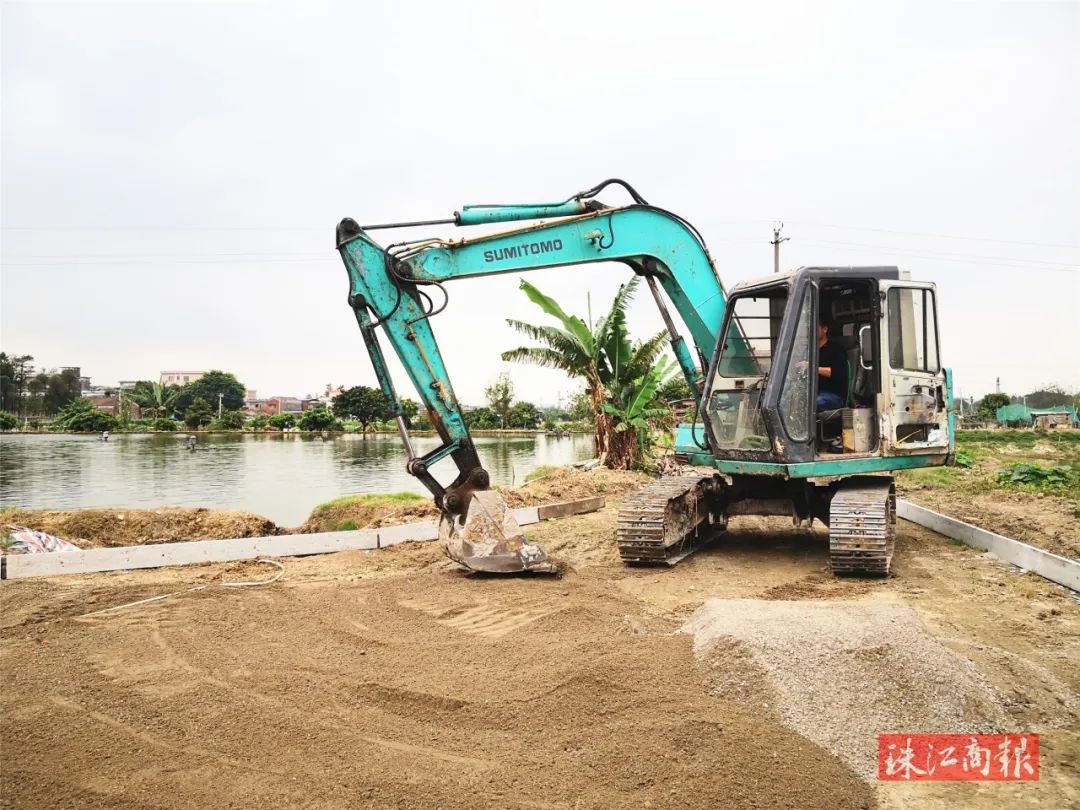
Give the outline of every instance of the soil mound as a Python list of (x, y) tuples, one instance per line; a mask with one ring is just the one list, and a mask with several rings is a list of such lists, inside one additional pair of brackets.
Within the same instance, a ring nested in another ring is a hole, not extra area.
[[(882, 603), (734, 600), (709, 600), (694, 614), (682, 630), (695, 636), (695, 648), (705, 660), (731, 659), (733, 646), (763, 672), (771, 694), (759, 697), (761, 709), (777, 708), (784, 723), (839, 755), (868, 780), (876, 774), (877, 737), (882, 733), (984, 733), (1014, 731), (997, 694), (971, 661), (946, 648), (928, 633), (910, 607)], [(745, 700), (747, 682), (758, 681), (743, 674), (728, 679), (729, 668), (721, 668), (713, 678), (712, 691), (718, 695)]]
[[(437, 519), (440, 513), (430, 498), (410, 493), (399, 493), (390, 495), (358, 495), (344, 497), (316, 507), (307, 520), (297, 531), (303, 533), (373, 528), (412, 522)], [(499, 489), (508, 505), (515, 508), (604, 496), (615, 499), (629, 491), (636, 490), (653, 479), (642, 473), (609, 470), (602, 468), (585, 471), (569, 468), (558, 468), (515, 489)]]
[(431, 499), (411, 493), (397, 493), (386, 495), (357, 495), (342, 497), (316, 507), (309, 516), (308, 520), (294, 531), (301, 533), (308, 533), (376, 528), (405, 523), (437, 519), (440, 513)]
[(651, 482), (654, 478), (644, 473), (597, 468), (586, 471), (567, 467), (558, 468), (515, 489), (501, 490), (508, 505), (514, 508), (603, 496), (613, 499), (640, 488)]
[(155, 510), (114, 508), (110, 509), (86, 509), (65, 511), (0, 509), (0, 526), (19, 525), (54, 535), (84, 548), (126, 546), (179, 541), (266, 536), (280, 534), (282, 530), (266, 518), (249, 512), (198, 508), (168, 507)]

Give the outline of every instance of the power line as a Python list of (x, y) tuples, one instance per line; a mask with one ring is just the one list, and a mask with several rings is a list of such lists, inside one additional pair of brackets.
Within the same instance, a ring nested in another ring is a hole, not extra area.
[[(977, 259), (948, 258), (931, 254), (919, 253), (901, 249), (879, 247), (881, 250), (905, 257), (924, 259), (937, 262), (968, 264), (990, 267), (1027, 271), (1045, 271), (1074, 273), (1080, 269), (1074, 266), (1045, 267), (1028, 265), (1013, 265), (996, 262), (990, 262)], [(834, 243), (820, 243), (814, 240), (803, 240), (802, 244), (827, 247), (843, 250), (865, 251), (863, 247), (850, 247)]]
[(989, 256), (978, 254), (969, 254), (940, 251), (915, 247), (899, 247), (885, 245), (831, 240), (815, 239), (813, 241), (824, 244), (847, 245), (885, 250), (916, 251), (921, 253), (945, 256), (951, 256), (1009, 262), (1018, 262), (1075, 267), (1080, 267), (1080, 265), (1072, 265), (1061, 262), (1005, 256)]
[(795, 224), (817, 227), (885, 233), (933, 238), (973, 241), (989, 242), (1001, 244), (1013, 244), (1029, 246), (1057, 248), (1080, 250), (1080, 245), (1072, 244), (1034, 242), (1035, 241), (1008, 240), (962, 235), (955, 235), (935, 233), (917, 232), (889, 229), (807, 222), (795, 222)]

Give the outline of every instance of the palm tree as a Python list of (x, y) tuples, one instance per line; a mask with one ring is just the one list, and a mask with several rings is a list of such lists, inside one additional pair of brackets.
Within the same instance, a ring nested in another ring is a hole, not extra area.
[(131, 397), (142, 410), (152, 412), (157, 417), (170, 414), (180, 390), (179, 386), (164, 385), (159, 382), (139, 382), (132, 391)]
[(665, 345), (666, 333), (662, 331), (644, 341), (631, 344), (626, 325), (626, 309), (638, 287), (640, 280), (636, 277), (619, 288), (608, 313), (592, 327), (579, 317), (566, 314), (559, 304), (524, 280), (520, 285), (525, 294), (547, 314), (558, 320), (562, 326), (535, 325), (507, 318), (507, 323), (519, 332), (544, 345), (521, 347), (502, 353), (502, 359), (560, 369), (571, 376), (584, 379), (596, 425), (595, 448), (601, 463), (613, 468), (626, 469), (635, 465), (641, 458), (640, 430), (647, 427), (647, 420), (656, 415), (649, 407), (657, 388), (672, 371), (665, 357), (656, 362)]

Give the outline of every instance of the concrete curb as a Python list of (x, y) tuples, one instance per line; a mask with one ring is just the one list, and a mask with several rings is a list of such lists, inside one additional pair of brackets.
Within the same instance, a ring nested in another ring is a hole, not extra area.
[[(6, 555), (0, 558), (0, 579), (10, 579), (150, 568), (252, 559), (260, 557), (303, 556), (350, 550), (374, 550), (406, 542), (432, 541), (438, 539), (438, 522), (426, 522), (384, 527), (379, 529), (217, 540), (190, 541), (40, 554)], [(520, 526), (598, 510), (606, 504), (603, 498), (590, 498), (576, 501), (512, 510)]]
[(1002, 560), (1034, 573), (1056, 583), (1080, 592), (1080, 563), (941, 514), (904, 500), (897, 499), (897, 516), (981, 550), (990, 552)]

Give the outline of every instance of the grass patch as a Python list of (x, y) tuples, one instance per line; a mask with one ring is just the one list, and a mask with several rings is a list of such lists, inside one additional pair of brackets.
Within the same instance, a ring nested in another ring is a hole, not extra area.
[(334, 509), (360, 505), (401, 504), (425, 500), (423, 496), (408, 492), (385, 494), (370, 494), (345, 496), (326, 502), (315, 507), (312, 513), (328, 511)]
[(901, 474), (911, 482), (923, 486), (942, 486), (947, 487), (957, 482), (957, 473), (955, 469), (947, 467), (928, 467), (905, 471)]
[(957, 444), (1011, 444), (1021, 447), (1031, 447), (1037, 442), (1048, 442), (1061, 446), (1080, 445), (1080, 431), (1074, 430), (1054, 430), (1046, 431), (1005, 429), (1007, 430), (983, 430), (957, 431)]
[(438, 512), (432, 500), (410, 492), (399, 493), (351, 495), (338, 498), (316, 506), (298, 531), (311, 532), (344, 531), (375, 528), (386, 525), (432, 519), (438, 516)]
[(554, 466), (541, 465), (526, 475), (525, 480), (526, 483), (549, 475), (558, 468)]

